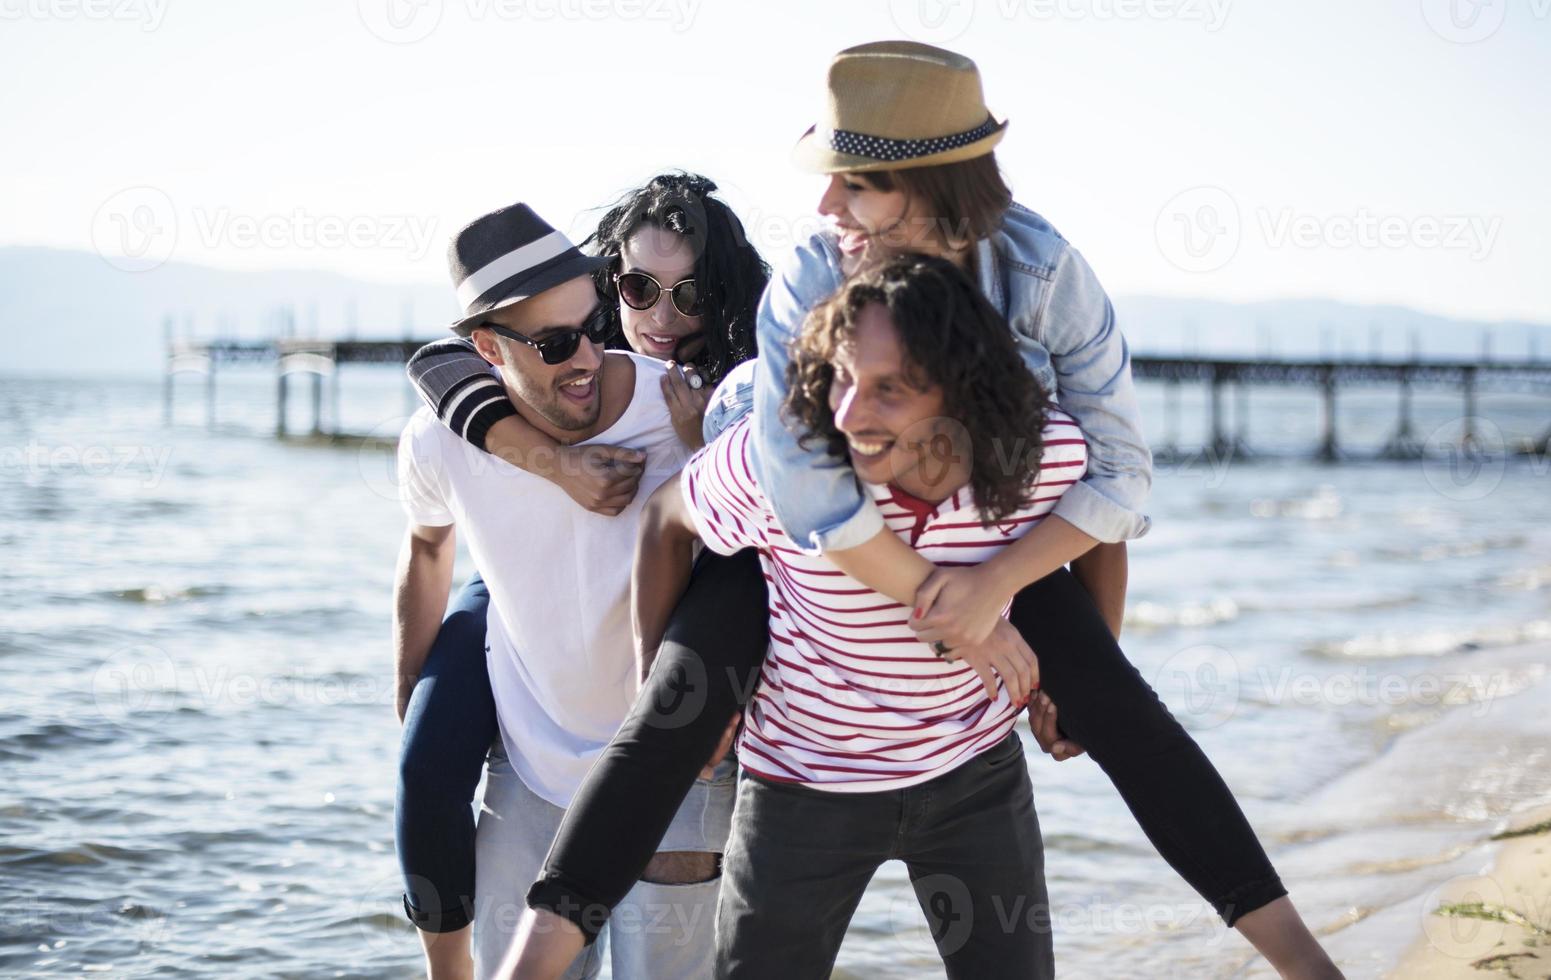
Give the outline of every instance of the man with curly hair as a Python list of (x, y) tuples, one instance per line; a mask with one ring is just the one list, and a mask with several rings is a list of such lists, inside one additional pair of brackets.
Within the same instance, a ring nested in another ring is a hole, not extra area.
[[(785, 538), (751, 466), (750, 418), (740, 417), (653, 495), (642, 521), (632, 587), (637, 641), (654, 649), (690, 572), (691, 544), (696, 538), (721, 555), (755, 547), (770, 583), (771, 648), (738, 745), (744, 774), (717, 913), (717, 977), (826, 977), (867, 883), (884, 860), (903, 859), (950, 977), (1052, 976), (1053, 968), (1042, 846), (1022, 744), (1012, 727), (1028, 696), (1010, 697), (998, 672), (983, 671), (919, 641), (907, 624), (912, 611), (846, 576), (824, 557), (805, 554)], [(1052, 405), (1014, 350), (1013, 334), (967, 276), (946, 260), (907, 255), (859, 275), (810, 315), (792, 353), (787, 411), (811, 439), (846, 459), (897, 535), (937, 565), (982, 563), (1037, 524), (1086, 470), (1086, 444), (1075, 422)], [(998, 634), (1008, 672), (1038, 664), (1005, 620)]]

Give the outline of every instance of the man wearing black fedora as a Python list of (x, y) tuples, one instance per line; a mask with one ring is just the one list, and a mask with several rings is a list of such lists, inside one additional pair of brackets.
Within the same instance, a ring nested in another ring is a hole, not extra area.
[[(470, 928), (475, 974), (490, 975), (509, 945), (530, 886), (577, 786), (630, 711), (637, 685), (629, 612), (630, 573), (642, 504), (691, 454), (676, 432), (661, 387), (664, 363), (626, 351), (604, 351), (609, 331), (592, 274), (605, 260), (585, 255), (524, 204), (486, 214), (457, 233), (448, 251), (451, 275), (463, 313), (451, 329), (473, 341), (525, 421), (565, 446), (595, 442), (631, 447), (642, 453), (641, 495), (615, 518), (585, 511), (549, 480), (481, 453), (421, 409), (408, 423), (399, 444), (400, 497), (410, 520), (396, 575), (394, 632), (405, 741), (424, 757), (443, 735), (420, 730), (436, 699), (456, 698), (466, 706), (467, 736), (492, 744), (476, 840), (474, 891), (441, 880), (438, 867), (458, 865), (457, 854), (418, 853), (415, 862), (425, 873), (406, 876), (406, 907), (420, 928), (433, 977), (467, 975)], [(730, 825), (736, 764), (729, 760), (694, 787), (646, 876), (616, 910), (609, 929), (613, 974), (620, 977), (710, 975), (719, 860)], [(489, 686), (473, 690), (462, 671), (445, 671), (428, 653), (442, 620), (452, 579), (455, 526), (490, 590), (485, 654)], [(566, 976), (591, 976), (601, 968), (601, 943), (579, 955)], [(410, 840), (400, 799), (399, 846), (435, 850), (436, 842)], [(497, 730), (482, 727), (492, 702)]]

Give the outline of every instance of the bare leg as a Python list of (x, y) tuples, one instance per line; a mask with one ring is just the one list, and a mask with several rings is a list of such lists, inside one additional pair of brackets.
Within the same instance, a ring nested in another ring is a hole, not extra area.
[(499, 980), (551, 980), (560, 977), (586, 946), (580, 929), (568, 919), (547, 910), (528, 908), (519, 922), (513, 945), (496, 973)]
[[(582, 932), (567, 919), (547, 910), (529, 908), (524, 914), (519, 924), (513, 946), (496, 975), (504, 980), (551, 980), (560, 977), (585, 946)], [(690, 884), (712, 880), (718, 873), (719, 855), (711, 852), (657, 852), (649, 862), (641, 880), (661, 884)]]
[(1283, 896), (1240, 917), (1233, 925), (1286, 980), (1340, 980), (1343, 975), (1314, 937), (1288, 897)]
[(471, 950), (472, 924), (452, 932), (436, 933), (420, 930), (419, 934), (424, 951), (429, 980), (473, 980), (474, 968)]

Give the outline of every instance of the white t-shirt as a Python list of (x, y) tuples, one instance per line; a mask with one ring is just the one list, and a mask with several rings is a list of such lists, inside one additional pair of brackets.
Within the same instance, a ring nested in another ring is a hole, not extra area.
[(400, 498), (412, 522), (428, 526), (456, 525), (489, 589), (491, 600), (487, 620), (487, 662), (503, 743), (515, 769), (530, 790), (564, 808), (598, 754), (616, 732), (634, 702), (636, 687), (632, 634), (629, 619), (629, 585), (641, 509), (650, 494), (683, 466), (691, 452), (676, 434), (659, 385), (666, 368), (662, 362), (629, 352), (611, 352), (613, 370), (623, 369), (623, 357), (634, 361), (636, 380), (632, 401), (616, 423), (586, 442), (626, 446), (646, 452), (646, 469), (633, 503), (617, 517), (601, 516), (584, 510), (554, 484), (473, 447), (440, 424), (427, 407), (414, 414), (398, 444)]

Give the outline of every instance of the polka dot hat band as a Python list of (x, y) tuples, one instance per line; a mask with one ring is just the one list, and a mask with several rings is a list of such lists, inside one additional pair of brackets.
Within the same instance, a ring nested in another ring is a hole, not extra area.
[(840, 51), (832, 61), (828, 72), (825, 111), (817, 124), (806, 132), (793, 150), (794, 162), (802, 169), (822, 173), (899, 169), (959, 162), (990, 153), (1005, 133), (1006, 120), (997, 120), (985, 106), (978, 69), (971, 59), (943, 49), (908, 41), (874, 42)]
[(981, 125), (964, 133), (926, 139), (892, 139), (843, 130), (830, 130), (817, 133), (833, 149), (844, 154), (891, 162), (923, 157), (965, 146), (985, 138), (997, 130), (998, 124), (991, 118)]

